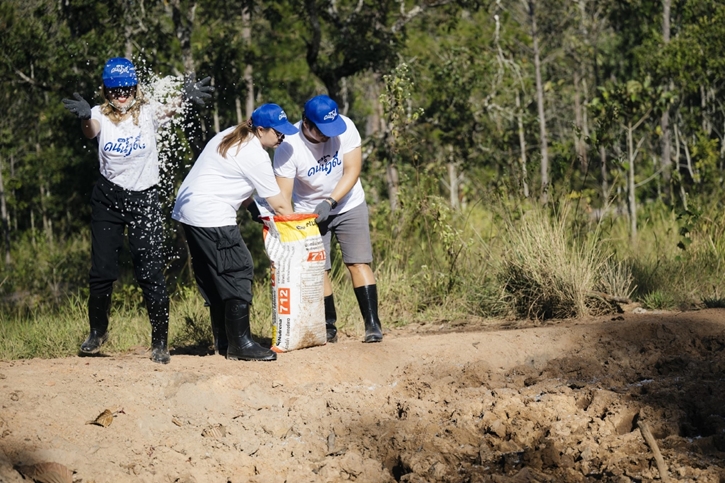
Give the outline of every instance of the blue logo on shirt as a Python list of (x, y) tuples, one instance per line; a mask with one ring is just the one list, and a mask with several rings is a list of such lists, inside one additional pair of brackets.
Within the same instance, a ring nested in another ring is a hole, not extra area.
[(133, 151), (137, 150), (146, 149), (146, 144), (141, 142), (141, 133), (137, 137), (119, 138), (118, 137), (117, 142), (108, 142), (104, 145), (103, 150), (105, 152), (114, 152), (122, 154), (126, 157), (130, 156)]
[(309, 169), (308, 172), (308, 177), (311, 177), (317, 173), (324, 172), (326, 176), (330, 174), (333, 168), (343, 165), (341, 161), (338, 156), (339, 151), (336, 151), (332, 158), (328, 160), (330, 157), (329, 155), (325, 155), (317, 161), (318, 165)]

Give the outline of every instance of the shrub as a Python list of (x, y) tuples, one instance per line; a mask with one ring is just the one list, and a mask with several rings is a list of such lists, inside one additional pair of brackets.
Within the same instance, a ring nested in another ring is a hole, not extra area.
[(656, 290), (645, 295), (642, 300), (643, 307), (655, 310), (668, 310), (675, 307), (675, 302), (674, 298), (664, 291)]
[(539, 320), (576, 317), (589, 314), (587, 299), (600, 280), (600, 272), (604, 264), (597, 242), (596, 233), (582, 240), (569, 236), (567, 215), (569, 210), (565, 207), (551, 218), (542, 208), (533, 208), (526, 212), (517, 220), (509, 219), (504, 237), (505, 248), (499, 270), (499, 279), (517, 316)]

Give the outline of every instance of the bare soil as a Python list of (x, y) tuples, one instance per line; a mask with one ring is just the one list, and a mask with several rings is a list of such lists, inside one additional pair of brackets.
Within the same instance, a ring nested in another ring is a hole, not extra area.
[[(105, 357), (0, 362), (0, 483), (20, 483), (33, 464), (52, 462), (67, 466), (76, 482), (376, 482), (645, 482), (662, 480), (654, 455), (659, 450), (671, 482), (725, 482), (725, 310), (712, 309), (677, 313), (625, 313), (584, 320), (567, 320), (535, 325), (528, 322), (418, 325), (388, 330), (381, 344), (362, 344), (357, 336), (343, 337), (335, 344), (281, 354), (275, 363), (231, 362), (219, 356), (172, 352), (172, 363), (163, 367), (150, 362), (144, 350)], [(639, 424), (645, 424), (655, 436), (655, 449), (645, 442)], [(87, 424), (108, 408), (111, 425)]]

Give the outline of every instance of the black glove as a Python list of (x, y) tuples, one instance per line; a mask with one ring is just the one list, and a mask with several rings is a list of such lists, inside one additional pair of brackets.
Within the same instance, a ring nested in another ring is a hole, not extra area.
[(258, 223), (263, 224), (263, 221), (261, 219), (261, 213), (256, 203), (257, 202), (252, 201), (246, 208), (247, 210), (250, 214), (253, 221)]
[(314, 210), (314, 213), (318, 215), (315, 221), (318, 224), (325, 222), (328, 219), (332, 206), (326, 199), (318, 204)]
[(214, 87), (209, 85), (211, 77), (207, 77), (197, 82), (195, 80), (195, 75), (191, 74), (186, 81), (183, 87), (182, 92), (183, 99), (193, 102), (202, 107), (205, 103), (205, 99), (211, 98), (211, 94), (214, 90)]
[(82, 120), (87, 120), (91, 118), (91, 108), (87, 101), (78, 93), (76, 91), (73, 95), (76, 100), (66, 99), (61, 99), (66, 108), (72, 113), (78, 116)]

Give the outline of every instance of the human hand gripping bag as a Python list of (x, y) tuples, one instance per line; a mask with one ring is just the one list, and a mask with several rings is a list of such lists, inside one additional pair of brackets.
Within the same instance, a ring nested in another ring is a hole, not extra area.
[(271, 279), (273, 314), (272, 350), (278, 353), (326, 344), (326, 334), (324, 304), (324, 267), (326, 255), (321, 235), (313, 214), (296, 213), (284, 216), (262, 216), (265, 248), (271, 262), (272, 275)]

